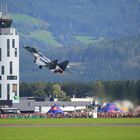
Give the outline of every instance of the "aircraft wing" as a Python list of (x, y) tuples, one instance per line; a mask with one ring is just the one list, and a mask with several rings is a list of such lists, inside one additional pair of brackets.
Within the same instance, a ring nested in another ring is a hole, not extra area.
[(33, 53), (39, 53), (39, 49), (38, 51), (35, 47), (26, 46), (23, 46), (25, 50), (26, 49), (28, 52)]
[(52, 61), (48, 58), (46, 57), (42, 54), (41, 53), (39, 50), (34, 47), (27, 46), (23, 46), (24, 48), (25, 49), (33, 55), (35, 59), (34, 62), (35, 63), (39, 66), (40, 70), (43, 66), (46, 67), (53, 72), (58, 73), (63, 73), (67, 67), (69, 62), (68, 60), (58, 63), (58, 60), (57, 59)]

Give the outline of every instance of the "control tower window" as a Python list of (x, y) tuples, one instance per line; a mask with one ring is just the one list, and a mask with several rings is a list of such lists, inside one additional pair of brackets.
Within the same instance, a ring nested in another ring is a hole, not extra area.
[(2, 56), (1, 47), (0, 49), (0, 62), (2, 58)]
[(15, 39), (12, 39), (12, 47), (15, 48)]
[(1, 66), (1, 74), (4, 75), (4, 66)]
[(0, 97), (1, 99), (2, 91), (2, 89), (1, 91), (2, 87), (0, 83)]
[(15, 48), (15, 57), (17, 57), (17, 48)]
[(12, 87), (12, 92), (15, 92), (15, 96), (17, 96), (17, 84), (13, 84)]
[(13, 64), (11, 60), (10, 62), (10, 74), (14, 73), (13, 72)]
[(7, 57), (11, 56), (10, 55), (10, 39), (7, 39)]
[(10, 98), (10, 84), (7, 84), (7, 100), (11, 99)]

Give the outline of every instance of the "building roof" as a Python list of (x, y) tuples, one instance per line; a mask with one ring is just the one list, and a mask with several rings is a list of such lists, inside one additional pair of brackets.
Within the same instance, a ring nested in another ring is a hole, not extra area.
[(43, 107), (47, 106), (45, 107), (50, 107), (54, 105), (55, 104), (59, 105), (60, 106), (86, 106), (91, 104), (91, 102), (74, 102), (68, 101), (70, 102), (59, 101), (55, 102), (47, 101), (42, 101), (28, 100), (20, 100), (20, 103), (14, 103), (13, 106), (14, 107), (18, 108), (22, 111), (34, 111), (35, 109), (35, 107)]

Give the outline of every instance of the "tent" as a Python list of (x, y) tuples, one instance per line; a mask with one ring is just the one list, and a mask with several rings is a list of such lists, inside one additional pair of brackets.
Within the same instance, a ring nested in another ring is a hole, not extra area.
[(55, 114), (59, 113), (63, 114), (63, 112), (56, 103), (55, 105), (51, 107), (51, 109), (46, 113), (50, 113)]
[(98, 111), (100, 112), (121, 112), (121, 111), (116, 105), (112, 103), (107, 103), (109, 104), (105, 104), (107, 105), (105, 106)]

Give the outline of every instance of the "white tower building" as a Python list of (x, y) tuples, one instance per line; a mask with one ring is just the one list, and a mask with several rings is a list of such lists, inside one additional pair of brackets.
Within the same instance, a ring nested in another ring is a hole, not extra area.
[(18, 103), (19, 101), (19, 37), (16, 33), (15, 29), (11, 27), (12, 21), (13, 20), (9, 17), (5, 15), (3, 15), (0, 11), (0, 100), (12, 100), (13, 103)]

